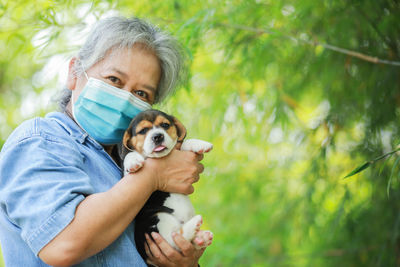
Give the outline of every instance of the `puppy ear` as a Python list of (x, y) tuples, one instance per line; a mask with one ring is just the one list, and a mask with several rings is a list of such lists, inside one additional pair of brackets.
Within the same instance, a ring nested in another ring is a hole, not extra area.
[(176, 124), (178, 138), (177, 142), (180, 143), (182, 143), (184, 139), (185, 138), (187, 133), (186, 129), (180, 121), (174, 117), (173, 119), (175, 126)]
[(132, 131), (132, 127), (130, 127), (125, 131), (122, 142), (123, 148), (128, 150), (131, 151), (135, 150), (135, 148), (130, 146), (132, 145), (129, 142), (129, 140), (130, 140), (132, 136), (131, 131)]
[(118, 153), (121, 160), (120, 164), (121, 166), (119, 167), (123, 168), (123, 161), (126, 155), (130, 152), (132, 152), (133, 149), (131, 149), (128, 143), (131, 137), (131, 128), (129, 128), (129, 129), (125, 131), (122, 142), (117, 145)]

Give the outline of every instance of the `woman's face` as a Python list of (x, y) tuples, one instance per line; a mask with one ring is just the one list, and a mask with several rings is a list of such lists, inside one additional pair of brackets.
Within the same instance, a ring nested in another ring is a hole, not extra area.
[[(130, 48), (121, 49), (107, 54), (105, 58), (94, 65), (86, 71), (88, 77), (99, 79), (113, 86), (132, 93), (132, 94), (150, 104), (153, 104), (161, 74), (161, 69), (158, 58), (152, 51), (143, 47), (143, 45), (137, 44)], [(73, 61), (71, 61), (67, 84), (68, 88), (72, 90), (72, 99), (73, 103), (77, 100), (79, 95), (86, 84), (87, 80), (83, 74), (78, 77), (73, 75)]]

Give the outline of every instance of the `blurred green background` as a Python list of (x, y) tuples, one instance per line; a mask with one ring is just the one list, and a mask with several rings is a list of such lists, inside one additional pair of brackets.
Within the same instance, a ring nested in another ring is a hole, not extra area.
[(97, 19), (117, 14), (142, 17), (170, 31), (184, 46), (188, 55), (189, 76), (186, 83), (165, 103), (158, 107), (178, 117), (188, 128), (188, 137), (208, 140), (214, 144), (214, 149), (203, 161), (206, 168), (192, 198), (197, 211), (205, 217), (205, 227), (214, 231), (215, 239), (200, 261), (201, 266), (400, 266), (400, 203), (399, 156), (394, 154), (379, 161), (364, 171), (347, 179), (342, 178), (357, 166), (395, 149), (400, 142), (400, 3), (396, 0), (320, 0), (287, 1), (279, 0), (188, 1), (168, 0), (136, 1), (92, 1), (0, 0), (0, 147), (15, 127), (25, 119), (42, 115), (56, 108), (51, 100), (65, 82), (68, 61), (82, 43), (90, 27)]

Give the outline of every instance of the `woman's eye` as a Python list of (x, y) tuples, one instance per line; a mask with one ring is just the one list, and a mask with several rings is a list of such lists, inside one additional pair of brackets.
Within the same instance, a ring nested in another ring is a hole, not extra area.
[(168, 128), (169, 130), (170, 124), (166, 123), (161, 123), (160, 125), (163, 129), (167, 130)]
[(114, 76), (111, 76), (107, 78), (113, 83), (117, 83), (115, 84), (119, 83), (118, 84), (120, 83), (120, 79)]
[(148, 99), (148, 94), (146, 92), (139, 90), (134, 92), (136, 93), (135, 94), (142, 98)]

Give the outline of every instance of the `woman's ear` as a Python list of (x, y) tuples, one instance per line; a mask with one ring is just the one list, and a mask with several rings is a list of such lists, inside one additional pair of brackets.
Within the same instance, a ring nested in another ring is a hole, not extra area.
[(187, 133), (186, 129), (180, 121), (174, 117), (174, 119), (173, 121), (176, 126), (177, 130), (178, 139), (177, 141), (178, 143), (182, 143), (184, 139), (185, 138)]
[(66, 85), (68, 89), (73, 90), (75, 90), (77, 79), (76, 75), (75, 66), (77, 59), (78, 58), (74, 57), (70, 60), (69, 65), (69, 67), (67, 81)]

